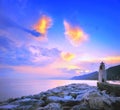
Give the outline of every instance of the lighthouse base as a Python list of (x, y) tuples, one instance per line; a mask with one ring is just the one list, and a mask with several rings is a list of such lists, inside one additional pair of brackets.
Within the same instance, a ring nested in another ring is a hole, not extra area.
[(98, 90), (99, 88), (102, 92), (102, 90), (106, 90), (106, 92), (113, 95), (118, 96), (120, 97), (120, 85), (112, 84), (104, 82), (100, 83), (99, 81), (97, 84)]

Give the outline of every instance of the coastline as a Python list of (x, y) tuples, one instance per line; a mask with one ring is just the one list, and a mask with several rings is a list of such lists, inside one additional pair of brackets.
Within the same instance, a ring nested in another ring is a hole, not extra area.
[(50, 79), (45, 80), (31, 79), (12, 79), (8, 78), (10, 79), (0, 79), (0, 102), (3, 101), (4, 101), (10, 98), (13, 98), (25, 96), (37, 94), (41, 92), (46, 91), (49, 89), (55, 88), (59, 86), (62, 86), (74, 83), (81, 83), (79, 84), (83, 83), (87, 84), (91, 86), (97, 86), (97, 80), (91, 80), (93, 81), (89, 80), (48, 80)]
[(17, 98), (9, 99), (3, 102), (0, 102), (0, 110), (84, 110), (119, 110), (120, 101), (120, 97), (114, 96), (106, 93), (106, 91), (100, 91), (97, 87), (93, 86), (90, 86), (86, 84), (68, 84), (70, 85), (61, 86), (45, 91), (47, 92), (42, 92), (38, 94), (28, 96), (24, 96), (20, 98)]

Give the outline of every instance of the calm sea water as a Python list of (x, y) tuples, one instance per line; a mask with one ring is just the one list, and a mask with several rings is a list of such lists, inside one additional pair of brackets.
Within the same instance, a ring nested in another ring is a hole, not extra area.
[[(3, 101), (8, 99), (9, 98), (21, 97), (22, 96), (31, 95), (40, 93), (41, 91), (45, 91), (49, 89), (51, 89), (58, 86), (61, 86), (74, 83), (85, 83), (92, 86), (96, 86), (97, 85), (97, 81), (95, 80), (39, 80), (23, 79), (0, 79), (0, 101)], [(119, 83), (120, 85), (120, 82), (116, 82)], [(116, 83), (115, 81), (114, 83)]]

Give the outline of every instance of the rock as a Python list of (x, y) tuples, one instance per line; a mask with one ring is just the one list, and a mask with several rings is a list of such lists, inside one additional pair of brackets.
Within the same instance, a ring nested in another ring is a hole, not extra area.
[(72, 108), (69, 106), (64, 106), (63, 105), (62, 110), (70, 110)]
[(13, 110), (17, 108), (19, 106), (17, 105), (7, 104), (9, 105), (4, 105), (0, 106), (0, 110)]
[(35, 96), (34, 94), (32, 98), (40, 100), (39, 99), (41, 98), (41, 94), (36, 94)]
[(34, 107), (31, 105), (27, 105), (25, 106), (21, 106), (17, 107), (17, 109), (15, 110), (34, 110)]
[(70, 100), (74, 98), (71, 96), (64, 96), (65, 101), (66, 100)]
[(116, 96), (120, 97), (120, 91), (119, 93), (120, 89), (120, 85), (113, 84), (105, 83), (99, 83), (98, 81), (97, 85), (100, 90), (105, 90), (109, 93), (114, 94)]
[(11, 103), (11, 102), (21, 99), (19, 98), (9, 98), (7, 101), (7, 103)]
[(24, 96), (23, 100), (25, 98), (33, 98), (33, 95), (28, 95), (30, 96)]
[(44, 106), (45, 104), (46, 103), (42, 100), (38, 100), (35, 104), (35, 105), (40, 106)]
[(67, 106), (72, 107), (72, 106), (80, 104), (80, 101), (78, 100), (64, 100), (60, 103), (64, 106)]
[(111, 102), (108, 97), (101, 95), (99, 91), (95, 91), (97, 92), (94, 92), (88, 95), (87, 98), (88, 103), (90, 107), (90, 109), (94, 109), (97, 110), (95, 109), (99, 110), (103, 110), (101, 109), (106, 110), (108, 110), (108, 108), (111, 108)]
[(57, 87), (58, 88), (55, 88), (51, 90), (54, 94), (62, 92), (63, 88), (62, 90), (62, 86), (61, 88)]
[(72, 92), (68, 95), (71, 95), (75, 100), (77, 96), (78, 95), (80, 94), (76, 92)]
[(65, 99), (57, 96), (49, 96), (47, 99), (47, 103), (55, 102), (59, 103)]
[(61, 110), (61, 105), (58, 103), (51, 103), (45, 106), (46, 107), (41, 107), (35, 110)]
[(0, 109), (2, 109), (9, 110), (7, 109), (14, 110), (12, 109), (17, 110), (35, 110), (33, 109), (44, 105), (44, 101), (40, 100), (33, 99), (27, 98), (24, 99), (14, 100), (12, 101), (14, 102), (9, 103), (4, 104), (6, 105), (0, 105)]
[(38, 108), (34, 110), (45, 110), (45, 108), (43, 107), (38, 107)]
[(91, 109), (95, 110), (93, 109), (97, 110), (95, 109), (99, 110), (103, 110), (104, 108), (104, 103), (102, 98), (100, 97), (96, 97), (94, 98), (90, 98), (88, 101), (90, 108)]
[(80, 101), (84, 100), (83, 95), (82, 93), (81, 95), (79, 95), (75, 98)]
[[(30, 105), (33, 107), (36, 107), (34, 108), (39, 107), (45, 105), (45, 102), (43, 100), (29, 99), (23, 99), (13, 102), (12, 103), (12, 104), (16, 104), (22, 107), (23, 109), (26, 105), (27, 108), (31, 106)], [(25, 108), (25, 110), (26, 110), (26, 109)]]
[(89, 85), (83, 84), (70, 84), (70, 85), (58, 87), (47, 91), (46, 92), (42, 92), (36, 95), (24, 96), (20, 98), (10, 99), (6, 101), (0, 103), (0, 110), (119, 110), (120, 106), (120, 97), (113, 96), (109, 94), (106, 93), (106, 91), (101, 91), (96, 88), (98, 87), (87, 86)]
[(120, 110), (120, 97), (115, 98), (114, 96), (112, 99), (111, 97), (112, 104), (111, 105), (113, 109), (114, 107), (114, 110)]
[[(26, 105), (31, 104), (34, 100), (33, 100), (30, 98), (23, 98), (25, 99), (21, 99), (14, 102), (15, 104), (15, 102), (21, 104), (22, 106), (22, 104)], [(37, 100), (35, 100), (35, 101), (36, 101)]]
[(64, 106), (72, 106), (80, 103), (80, 101), (75, 99), (69, 99), (71, 98), (70, 96), (68, 100), (68, 96), (67, 99), (55, 96), (49, 96), (47, 100), (47, 103), (49, 103), (53, 102), (62, 104)]
[(58, 103), (52, 103), (48, 104), (46, 107), (45, 105), (45, 110), (61, 110), (61, 105)]
[(77, 105), (73, 106), (74, 107), (70, 110), (90, 110), (89, 106), (87, 105)]

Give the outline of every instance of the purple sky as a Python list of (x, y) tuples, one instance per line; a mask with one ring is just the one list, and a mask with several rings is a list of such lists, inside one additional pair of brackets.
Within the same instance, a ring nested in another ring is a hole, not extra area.
[(111, 66), (120, 64), (120, 48), (119, 44), (120, 40), (120, 33), (119, 29), (120, 23), (120, 4), (119, 0), (92, 0), (92, 2), (89, 0), (59, 0), (61, 1), (53, 0), (50, 1), (48, 0), (0, 0), (0, 77), (27, 78), (25, 77), (38, 78), (69, 78), (73, 76), (85, 74), (90, 72), (97, 71), (101, 61), (105, 62), (107, 68)]

